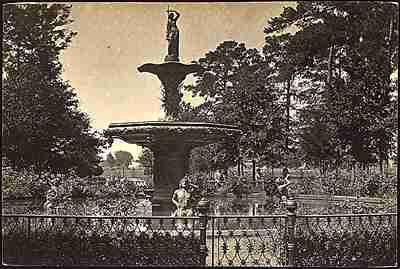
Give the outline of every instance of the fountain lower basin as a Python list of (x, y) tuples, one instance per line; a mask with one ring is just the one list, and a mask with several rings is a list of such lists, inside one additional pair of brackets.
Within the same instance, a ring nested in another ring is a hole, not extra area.
[(236, 141), (242, 133), (240, 129), (236, 126), (210, 123), (188, 122), (166, 121), (147, 121), (145, 122), (137, 122), (111, 123), (106, 131), (107, 135), (124, 141), (128, 143), (135, 144), (149, 148), (153, 152), (154, 160), (153, 174), (154, 176), (154, 200), (161, 200), (170, 199), (174, 190), (178, 187), (179, 182), (184, 176), (188, 170), (190, 152), (193, 148), (219, 142), (226, 140), (231, 141)]

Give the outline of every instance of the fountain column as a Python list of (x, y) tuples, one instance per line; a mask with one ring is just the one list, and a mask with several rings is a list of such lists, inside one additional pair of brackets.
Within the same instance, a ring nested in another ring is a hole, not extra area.
[(189, 161), (190, 149), (188, 146), (180, 144), (166, 144), (155, 146), (151, 147), (154, 155), (154, 161), (153, 174), (154, 186), (157, 186), (154, 191), (154, 196), (156, 200), (161, 200), (170, 199), (173, 192), (173, 190), (177, 188), (177, 182), (182, 179), (188, 170), (189, 166)]

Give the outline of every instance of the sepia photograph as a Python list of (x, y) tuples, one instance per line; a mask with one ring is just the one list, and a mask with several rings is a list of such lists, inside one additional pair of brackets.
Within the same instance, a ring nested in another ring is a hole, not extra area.
[(13, 267), (285, 267), (398, 268), (397, 214), (398, 178), (398, 120), (399, 2), (376, 1), (142, 2), (19, 2), (3, 4), (2, 81), (1, 193), (2, 197), (2, 266)]

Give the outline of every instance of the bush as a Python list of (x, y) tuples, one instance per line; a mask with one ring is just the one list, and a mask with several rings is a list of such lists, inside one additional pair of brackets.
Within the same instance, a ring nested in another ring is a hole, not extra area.
[(326, 175), (316, 176), (310, 175), (299, 178), (292, 186), (293, 191), (297, 194), (313, 194), (347, 196), (355, 196), (382, 197), (386, 194), (391, 193), (395, 193), (397, 190), (397, 178), (392, 175), (388, 177), (384, 177), (379, 174), (372, 174), (360, 173), (353, 179), (351, 173), (346, 173), (343, 172), (339, 175), (332, 173)]
[(396, 231), (394, 227), (390, 225), (386, 225), (385, 222), (371, 224), (364, 219), (364, 223), (357, 225), (344, 225), (345, 220), (340, 224), (330, 224), (322, 222), (317, 223), (313, 222), (308, 225), (298, 225), (296, 229), (295, 241), (297, 246), (296, 253), (296, 265), (301, 267), (320, 266), (338, 267), (342, 266), (351, 267), (360, 267), (394, 265), (396, 261), (396, 242), (395, 235)]
[(48, 190), (49, 186), (45, 179), (42, 176), (41, 178), (36, 174), (29, 170), (16, 171), (10, 168), (6, 168), (2, 167), (2, 194), (4, 199), (18, 199), (33, 198), (37, 198), (41, 199), (45, 197), (45, 192)]

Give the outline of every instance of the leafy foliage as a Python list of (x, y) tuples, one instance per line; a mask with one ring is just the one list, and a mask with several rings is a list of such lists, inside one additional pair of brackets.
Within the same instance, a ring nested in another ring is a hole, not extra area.
[(106, 162), (109, 167), (114, 167), (116, 165), (116, 161), (114, 157), (110, 151), (106, 156)]
[(82, 177), (92, 174), (102, 174), (101, 168), (97, 165), (100, 160), (99, 153), (107, 141), (103, 138), (101, 133), (91, 130), (88, 116), (79, 110), (76, 94), (68, 83), (61, 78), (62, 66), (59, 60), (60, 53), (69, 46), (72, 39), (76, 34), (68, 29), (70, 10), (69, 6), (62, 4), (11, 4), (5, 6), (3, 16), (4, 20), (3, 39), (4, 74), (2, 96), (3, 101), (2, 110), (2, 152), (14, 168), (26, 168), (31, 166), (38, 172), (46, 171), (63, 172), (73, 169)]
[(45, 192), (49, 189), (49, 185), (44, 178), (38, 180), (38, 175), (28, 170), (16, 171), (12, 169), (8, 168), (2, 168), (2, 195), (4, 199), (32, 198), (45, 198)]
[(148, 170), (152, 169), (153, 165), (153, 153), (150, 149), (146, 148), (143, 148), (142, 152), (139, 154), (138, 159), (137, 161), (142, 164), (143, 167), (145, 167), (145, 172), (146, 174), (150, 174), (150, 170), (149, 172)]
[(115, 163), (120, 166), (122, 166), (127, 168), (133, 159), (133, 157), (131, 153), (126, 151), (119, 151), (115, 152)]
[(385, 216), (381, 217), (370, 217), (369, 219), (360, 217), (359, 222), (354, 216), (350, 222), (344, 218), (340, 219), (330, 219), (326, 220), (322, 218), (318, 221), (312, 218), (306, 223), (297, 224), (295, 238), (296, 246), (296, 252), (295, 257), (297, 266), (357, 267), (381, 266), (388, 265), (394, 265), (396, 261), (396, 231), (392, 223), (386, 219), (392, 216)]
[[(218, 123), (237, 125), (244, 133), (240, 141), (240, 149), (243, 155), (255, 158), (260, 158), (270, 152), (270, 146), (282, 140), (282, 122), (281, 117), (282, 108), (277, 101), (279, 97), (275, 85), (270, 78), (273, 71), (262, 55), (255, 49), (247, 49), (244, 44), (240, 44), (235, 41), (225, 41), (214, 50), (207, 53), (204, 57), (199, 59), (198, 63), (204, 68), (205, 72), (197, 74), (195, 85), (186, 86), (185, 90), (204, 98), (206, 102), (193, 109), (187, 104), (182, 104), (181, 118), (205, 120)], [(221, 164), (213, 163), (212, 167), (226, 167), (238, 161), (239, 149), (230, 143), (211, 146), (220, 156), (216, 158)]]
[[(390, 84), (389, 76), (397, 67), (396, 61), (398, 53), (398, 28), (394, 27), (398, 21), (398, 14), (393, 5), (375, 2), (361, 3), (355, 2), (314, 1), (310, 2), (299, 2), (296, 8), (286, 7), (281, 15), (271, 19), (265, 29), (266, 39), (264, 53), (275, 61), (282, 78), (295, 75), (299, 83), (298, 89), (292, 93), (302, 105), (297, 116), (302, 124), (300, 131), (301, 148), (307, 160), (334, 160), (338, 166), (345, 155), (359, 162), (368, 163), (386, 160), (393, 149), (393, 136), (396, 131), (394, 122), (393, 103), (397, 101), (392, 96), (396, 86)], [(297, 29), (295, 33), (281, 33), (293, 26)]]
[(382, 197), (396, 193), (397, 185), (396, 176), (384, 177), (378, 174), (368, 174), (363, 172), (356, 175), (349, 173), (342, 173), (340, 175), (333, 173), (329, 173), (325, 175), (316, 176), (308, 175), (298, 178), (294, 184), (294, 192), (300, 194), (322, 194), (346, 196), (378, 197)]

